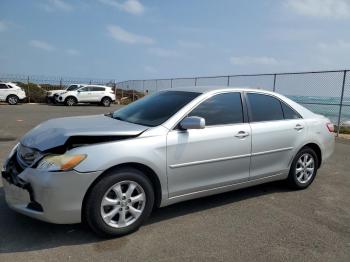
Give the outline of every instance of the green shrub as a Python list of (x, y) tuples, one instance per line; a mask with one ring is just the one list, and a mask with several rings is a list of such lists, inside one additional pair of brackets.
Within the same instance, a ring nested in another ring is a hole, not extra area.
[(29, 82), (29, 84), (21, 82), (16, 82), (16, 84), (22, 88), (26, 93), (27, 98), (22, 102), (25, 102), (42, 103), (46, 102), (46, 91), (36, 84), (32, 83)]
[[(350, 127), (347, 127), (341, 126), (339, 130), (339, 133), (344, 134), (350, 134)], [(337, 134), (338, 129), (337, 125), (336, 127), (335, 125), (335, 131)]]

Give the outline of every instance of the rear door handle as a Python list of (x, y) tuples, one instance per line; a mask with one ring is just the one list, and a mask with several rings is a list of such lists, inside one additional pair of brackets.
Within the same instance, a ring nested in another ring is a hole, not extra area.
[(248, 134), (250, 133), (243, 131), (239, 131), (235, 136), (235, 137), (240, 138), (244, 138), (250, 135)]
[(304, 129), (304, 126), (300, 124), (298, 124), (293, 128), (298, 131)]

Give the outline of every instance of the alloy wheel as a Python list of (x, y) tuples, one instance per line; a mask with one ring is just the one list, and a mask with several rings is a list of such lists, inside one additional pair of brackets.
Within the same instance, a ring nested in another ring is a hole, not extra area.
[(67, 105), (69, 106), (73, 106), (75, 102), (73, 98), (69, 98), (67, 101)]
[(102, 102), (105, 107), (106, 107), (110, 106), (110, 102), (111, 103), (109, 99), (104, 99), (103, 102)]
[(120, 228), (126, 227), (132, 224), (140, 217), (144, 210), (146, 202), (146, 195), (144, 190), (139, 184), (134, 181), (123, 181), (116, 184), (109, 188), (102, 199), (101, 204), (101, 215), (104, 222), (111, 227)]
[(299, 183), (304, 184), (310, 181), (310, 180), (313, 176), (315, 171), (315, 163), (314, 159), (312, 155), (308, 153), (305, 153), (301, 155), (297, 162), (295, 172), (296, 178)]
[(15, 96), (11, 96), (10, 98), (9, 96), (8, 103), (12, 105), (18, 104), (17, 103), (18, 101), (16, 97)]

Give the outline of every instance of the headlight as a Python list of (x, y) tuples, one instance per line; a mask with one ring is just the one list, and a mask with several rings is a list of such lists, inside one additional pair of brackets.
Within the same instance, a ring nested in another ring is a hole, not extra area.
[(44, 157), (38, 164), (37, 168), (40, 169), (50, 171), (67, 171), (72, 169), (84, 160), (87, 156), (88, 155), (82, 154), (80, 155), (52, 155)]

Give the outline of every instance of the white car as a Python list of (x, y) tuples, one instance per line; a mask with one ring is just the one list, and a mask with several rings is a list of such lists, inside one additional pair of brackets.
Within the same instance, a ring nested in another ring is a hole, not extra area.
[(0, 83), (0, 101), (5, 101), (9, 104), (12, 105), (16, 105), (19, 101), (24, 99), (26, 98), (26, 94), (24, 90), (20, 87), (14, 83), (9, 82), (7, 83)]
[(69, 86), (63, 89), (51, 90), (47, 91), (47, 103), (54, 103), (56, 102), (56, 98), (62, 93), (66, 91), (72, 91), (77, 89), (83, 86), (85, 86), (85, 84), (72, 84), (74, 85), (69, 85)]
[(86, 85), (80, 88), (70, 91), (66, 91), (60, 94), (56, 99), (57, 102), (66, 104), (68, 106), (72, 106), (78, 103), (98, 103), (107, 107), (116, 100), (114, 92), (111, 87), (99, 85)]

